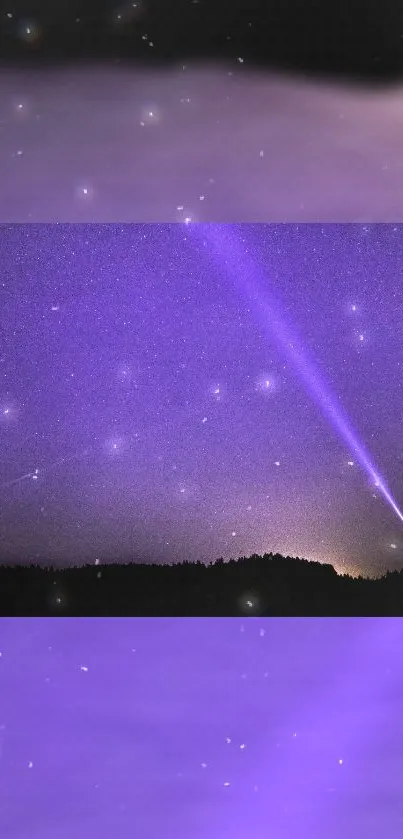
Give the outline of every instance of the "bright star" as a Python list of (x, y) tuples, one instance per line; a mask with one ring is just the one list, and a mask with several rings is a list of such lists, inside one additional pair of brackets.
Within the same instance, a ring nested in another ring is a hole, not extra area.
[(260, 393), (264, 395), (271, 395), (275, 392), (276, 388), (275, 383), (273, 376), (263, 373), (255, 379), (255, 390)]

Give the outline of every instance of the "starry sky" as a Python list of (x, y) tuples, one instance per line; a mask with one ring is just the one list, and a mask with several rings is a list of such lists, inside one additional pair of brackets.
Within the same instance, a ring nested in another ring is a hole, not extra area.
[[(1, 226), (0, 479), (0, 528), (2, 561), (53, 561), (56, 565), (107, 560), (172, 561), (188, 559), (212, 560), (273, 551), (333, 563), (338, 571), (379, 573), (380, 569), (402, 567), (402, 521), (381, 490), (386, 485), (397, 507), (403, 503), (401, 441), (403, 341), (403, 290), (400, 279), (403, 228), (396, 225), (28, 225)], [(302, 355), (320, 372), (322, 396), (307, 378)], [(362, 446), (377, 469), (381, 489), (360, 457)], [(358, 449), (340, 431), (339, 410), (352, 430)]]
[(109, 839), (113, 834), (126, 839), (136, 834), (148, 839), (227, 839), (235, 837), (290, 839), (337, 839), (342, 835), (366, 839), (401, 839), (403, 808), (401, 791), (402, 735), (401, 713), (402, 669), (396, 650), (401, 649), (403, 626), (400, 619), (254, 619), (128, 619), (67, 620), (61, 619), (2, 619), (0, 658), (0, 833), (12, 839)]

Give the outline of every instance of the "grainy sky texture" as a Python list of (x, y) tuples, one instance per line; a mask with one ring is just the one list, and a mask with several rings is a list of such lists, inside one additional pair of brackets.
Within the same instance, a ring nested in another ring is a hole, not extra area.
[[(403, 547), (402, 523), (328, 413), (325, 402), (313, 397), (312, 388), (295, 363), (295, 351), (307, 353), (365, 449), (398, 505), (403, 503), (401, 437), (403, 348), (401, 262), (403, 230), (400, 226), (286, 225), (197, 226), (189, 225), (18, 225), (1, 227), (0, 335), (1, 559), (72, 563), (102, 559), (174, 560), (227, 558), (272, 551), (332, 562), (338, 570), (357, 571), (400, 567)], [(299, 336), (289, 349), (263, 308), (266, 298), (276, 302), (283, 330)], [(252, 304), (253, 271), (259, 278), (259, 296)], [(232, 261), (218, 245), (221, 241), (235, 253)]]
[(113, 836), (129, 839), (135, 834), (148, 839), (231, 839), (265, 839), (273, 834), (277, 839), (338, 839), (342, 835), (366, 839), (401, 839), (403, 808), (401, 789), (402, 728), (401, 723), (402, 674), (400, 660), (403, 626), (401, 620), (334, 619), (236, 620), (215, 619), (59, 620), (2, 620), (0, 670), (0, 832), (7, 839), (108, 839)]

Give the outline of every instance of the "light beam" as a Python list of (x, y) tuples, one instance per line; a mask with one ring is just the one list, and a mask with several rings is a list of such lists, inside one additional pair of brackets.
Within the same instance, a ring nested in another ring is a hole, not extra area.
[(234, 233), (233, 225), (217, 224), (198, 224), (190, 226), (191, 232), (200, 240), (210, 246), (209, 251), (220, 269), (224, 268), (255, 313), (259, 322), (270, 339), (275, 338), (305, 386), (307, 391), (344, 441), (355, 455), (357, 460), (399, 519), (403, 522), (403, 514), (358, 436), (352, 427), (336, 396), (332, 392), (322, 377), (314, 361), (310, 359), (300, 340), (293, 330), (287, 325), (278, 305), (270, 294), (265, 273), (257, 267), (247, 248), (241, 247)]

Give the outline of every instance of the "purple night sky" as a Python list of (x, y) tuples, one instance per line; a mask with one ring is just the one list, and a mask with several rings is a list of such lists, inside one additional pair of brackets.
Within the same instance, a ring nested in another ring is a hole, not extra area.
[(392, 619), (253, 619), (97, 619), (66, 619), (1, 620), (0, 669), (0, 834), (8, 839), (133, 839), (134, 835), (146, 839), (324, 839), (380, 839), (401, 839), (403, 826), (402, 666), (403, 623)]
[[(135, 559), (147, 561), (211, 560), (272, 551), (333, 563), (338, 571), (373, 573), (402, 566), (402, 523), (331, 419), (291, 360), (298, 347), (287, 335), (297, 333), (300, 347), (313, 359), (329, 389), (398, 505), (403, 504), (401, 426), (403, 411), (403, 287), (400, 281), (403, 228), (398, 226), (304, 225), (206, 225), (24, 225), (1, 227), (2, 274), (0, 284), (1, 349), (0, 358), (0, 531), (2, 561), (50, 561), (56, 564)], [(258, 319), (267, 294), (282, 317), (283, 345), (267, 313)], [(234, 259), (212, 246), (227, 236), (233, 244)], [(254, 302), (250, 265), (259, 277), (259, 295)]]
[(226, 63), (197, 66), (191, 63), (154, 71), (139, 67), (98, 66), (51, 69), (2, 69), (0, 84), (0, 222), (175, 222), (188, 217), (200, 222), (381, 222), (402, 221), (403, 167), (402, 84), (388, 89), (369, 89), (252, 70), (241, 54)]

